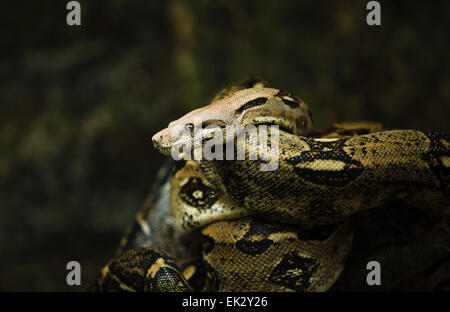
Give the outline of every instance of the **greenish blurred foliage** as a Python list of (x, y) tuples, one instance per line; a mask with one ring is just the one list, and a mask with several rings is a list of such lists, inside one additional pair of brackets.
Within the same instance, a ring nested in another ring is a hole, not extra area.
[(290, 91), (304, 100), (312, 110), (316, 127), (325, 128), (334, 122), (354, 120), (376, 120), (395, 128), (432, 129), (449, 133), (450, 73), (449, 50), (450, 2), (381, 1), (382, 26), (367, 26), (367, 1), (223, 1), (160, 1), (114, 0), (80, 1), (82, 9), (82, 26), (66, 25), (66, 1), (39, 0), (8, 3), (8, 9), (1, 12), (0, 80), (0, 290), (79, 290), (66, 286), (66, 262), (77, 259), (82, 265), (84, 287), (113, 254), (120, 238), (140, 207), (164, 158), (151, 145), (151, 135), (191, 109), (207, 104), (216, 92), (230, 83), (251, 75), (262, 76), (274, 86)]

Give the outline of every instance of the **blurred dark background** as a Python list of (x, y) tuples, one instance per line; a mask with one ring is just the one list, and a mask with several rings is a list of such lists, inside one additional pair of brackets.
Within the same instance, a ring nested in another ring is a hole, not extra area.
[[(367, 1), (198, 1), (173, 0), (169, 1), (106, 0), (80, 1), (82, 26), (67, 26), (67, 1), (40, 0), (4, 2), (1, 9), (0, 90), (0, 290), (82, 290), (114, 253), (121, 237), (146, 197), (158, 169), (165, 159), (152, 147), (151, 136), (171, 121), (196, 107), (203, 106), (222, 88), (248, 75), (257, 75), (303, 99), (312, 109), (316, 128), (325, 128), (335, 122), (347, 120), (380, 120), (388, 127), (438, 130), (450, 134), (450, 63), (449, 58), (450, 2), (380, 1), (382, 26), (367, 26)], [(66, 286), (66, 263), (72, 260), (80, 261), (82, 268), (82, 287)]]

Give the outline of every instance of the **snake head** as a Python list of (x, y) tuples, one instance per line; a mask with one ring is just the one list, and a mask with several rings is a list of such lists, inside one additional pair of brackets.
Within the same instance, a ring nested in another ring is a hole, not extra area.
[[(220, 102), (216, 102), (209, 105), (190, 112), (179, 119), (169, 123), (168, 127), (160, 131), (153, 136), (152, 139), (154, 145), (162, 154), (175, 156), (174, 153), (184, 146), (193, 147), (191, 148), (201, 147), (202, 142), (206, 141), (215, 137), (216, 131), (225, 127), (225, 126), (233, 124), (233, 120), (229, 119), (227, 115), (224, 112)], [(178, 157), (183, 157), (182, 153), (178, 153)]]
[[(278, 125), (279, 129), (294, 134), (303, 135), (308, 133), (312, 125), (312, 120), (308, 108), (304, 102), (289, 93), (277, 89), (260, 87), (256, 87), (237, 91), (228, 96), (212, 102), (210, 105), (197, 109), (170, 123), (168, 127), (155, 134), (152, 139), (154, 146), (163, 154), (181, 158), (186, 153), (201, 147), (203, 143), (213, 138), (218, 139), (217, 143), (225, 143), (225, 132), (232, 128), (235, 133), (251, 125)], [(183, 145), (191, 147), (182, 152), (178, 152)], [(219, 139), (218, 133), (222, 134)]]

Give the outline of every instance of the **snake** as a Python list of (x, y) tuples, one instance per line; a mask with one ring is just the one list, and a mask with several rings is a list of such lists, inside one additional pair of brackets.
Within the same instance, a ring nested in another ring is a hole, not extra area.
[[(351, 251), (354, 234), (349, 219), (354, 215), (366, 210), (384, 206), (394, 201), (401, 201), (437, 216), (448, 216), (450, 204), (450, 139), (448, 135), (431, 131), (386, 129), (378, 122), (338, 122), (325, 131), (315, 132), (310, 108), (300, 99), (289, 92), (274, 88), (262, 79), (249, 77), (220, 91), (208, 105), (194, 110), (172, 122), (152, 137), (155, 148), (161, 153), (172, 157), (160, 170), (153, 188), (133, 224), (122, 239), (116, 254), (102, 270), (91, 289), (99, 291), (297, 291), (328, 291), (340, 276)], [(236, 151), (224, 148), (231, 144), (242, 149), (241, 159)], [(207, 149), (216, 157), (196, 157)]]

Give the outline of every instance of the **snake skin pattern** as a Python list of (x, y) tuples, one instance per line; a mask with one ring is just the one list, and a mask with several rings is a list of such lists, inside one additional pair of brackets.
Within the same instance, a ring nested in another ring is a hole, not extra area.
[[(344, 267), (352, 246), (353, 234), (348, 221), (350, 216), (364, 210), (383, 206), (394, 200), (400, 200), (436, 215), (449, 215), (450, 201), (450, 138), (444, 134), (411, 130), (383, 130), (381, 123), (355, 122), (336, 124), (325, 132), (313, 133), (311, 113), (305, 103), (288, 92), (267, 87), (267, 82), (255, 79), (249, 79), (221, 91), (208, 106), (193, 111), (172, 123), (153, 137), (154, 146), (163, 154), (170, 155), (173, 148), (195, 139), (191, 132), (196, 129), (203, 134), (199, 146), (203, 147), (227, 126), (274, 125), (279, 126), (279, 149), (276, 154), (272, 149), (265, 150), (264, 159), (250, 160), (248, 156), (259, 148), (258, 143), (249, 136), (243, 136), (246, 160), (182, 160), (169, 162), (161, 170), (153, 190), (136, 218), (136, 222), (124, 237), (116, 255), (103, 269), (92, 289), (102, 291), (327, 291), (338, 278)], [(273, 171), (260, 170), (262, 161), (275, 158), (279, 160), (279, 166)], [(185, 130), (174, 136), (172, 130), (177, 127)]]

